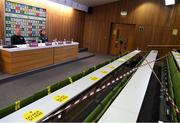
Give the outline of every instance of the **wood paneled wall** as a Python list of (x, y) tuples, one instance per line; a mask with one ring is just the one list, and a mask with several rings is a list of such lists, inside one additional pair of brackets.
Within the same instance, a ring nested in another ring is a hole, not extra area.
[[(82, 47), (83, 43), (84, 22), (85, 20), (85, 13), (77, 10), (59, 5), (54, 3), (48, 2), (46, 1), (48, 0), (10, 0), (14, 2), (22, 3), (34, 6), (42, 7), (47, 9), (47, 19), (46, 28), (47, 34), (50, 40), (54, 39), (55, 38), (71, 40), (72, 38), (80, 43), (80, 47)], [(4, 5), (3, 5), (5, 0), (0, 0), (0, 37), (3, 37), (4, 39), (4, 22), (3, 24), (4, 17), (3, 12), (4, 14)]]
[(3, 8), (4, 4), (2, 0), (0, 2), (0, 38), (4, 38), (4, 24), (3, 26), (4, 22), (4, 16), (3, 18), (4, 14)]
[[(180, 4), (178, 4), (174, 6), (165, 6), (164, 1), (165, 0), (119, 0), (121, 1), (109, 4), (96, 7), (92, 9), (92, 13), (88, 14), (86, 14), (85, 19), (84, 42), (84, 47), (88, 47), (91, 51), (104, 53), (108, 53), (109, 42), (111, 23), (119, 23), (132, 24), (136, 24), (136, 33), (134, 45), (133, 47), (135, 48), (139, 48), (143, 50), (147, 50), (147, 45), (180, 45)], [(120, 10), (124, 10), (128, 11), (128, 16), (124, 17), (120, 16)], [(173, 37), (172, 33), (172, 29), (175, 28), (179, 29), (178, 35)], [(139, 26), (141, 25), (145, 27), (145, 28), (144, 32), (139, 32)]]

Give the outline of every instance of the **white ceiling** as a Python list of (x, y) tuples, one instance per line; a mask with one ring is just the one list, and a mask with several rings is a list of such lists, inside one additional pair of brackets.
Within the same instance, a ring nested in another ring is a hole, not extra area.
[(88, 6), (88, 7), (92, 7), (105, 4), (117, 1), (119, 0), (73, 0), (75, 1)]

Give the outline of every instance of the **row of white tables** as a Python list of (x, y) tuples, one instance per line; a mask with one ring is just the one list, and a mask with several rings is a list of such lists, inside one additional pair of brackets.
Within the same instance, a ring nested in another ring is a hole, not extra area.
[(136, 50), (124, 56), (105, 66), (97, 70), (78, 80), (73, 83), (66, 86), (42, 98), (19, 110), (1, 119), (0, 118), (0, 122), (4, 123), (11, 122), (25, 123), (30, 122), (37, 122), (41, 120), (52, 113), (58, 109), (66, 103), (84, 91), (95, 84), (101, 79), (122, 65), (133, 57), (140, 53), (142, 51)]
[(173, 56), (180, 70), (180, 53), (178, 52), (172, 51)]
[[(118, 96), (116, 98), (98, 122), (99, 123), (110, 123), (128, 122), (137, 122), (137, 119), (143, 102), (144, 98), (149, 82), (152, 73), (152, 69), (154, 66), (155, 62), (151, 62), (153, 63), (150, 63), (150, 66), (148, 65), (138, 68), (138, 69), (129, 81), (128, 83)], [(158, 53), (158, 51), (151, 51), (141, 65), (148, 63), (147, 62), (155, 61)], [(151, 65), (151, 69), (150, 67)]]

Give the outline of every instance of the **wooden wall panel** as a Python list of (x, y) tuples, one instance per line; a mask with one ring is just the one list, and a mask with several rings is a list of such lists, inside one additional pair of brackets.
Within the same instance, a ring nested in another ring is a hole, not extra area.
[(3, 38), (4, 36), (4, 30), (3, 32), (4, 28), (4, 24), (3, 26), (4, 22), (4, 11), (3, 13), (4, 7), (4, 2), (3, 4), (2, 0), (0, 0), (0, 38)]
[[(147, 50), (147, 45), (180, 45), (180, 4), (176, 4), (175, 6), (165, 6), (164, 1), (165, 0), (119, 0), (121, 1), (105, 5), (95, 7), (92, 9), (92, 13), (88, 14), (86, 14), (85, 18), (84, 41), (84, 47), (88, 47), (91, 51), (104, 53), (108, 53), (109, 42), (110, 36), (111, 23), (116, 23), (135, 24), (136, 26), (136, 32), (134, 49), (139, 48), (143, 50)], [(124, 10), (128, 11), (128, 16), (124, 17), (120, 16), (120, 10)], [(173, 37), (172, 33), (172, 29), (175, 28), (179, 29), (178, 35)], [(145, 28), (144, 32), (139, 32), (138, 28), (139, 28), (142, 24)]]
[[(85, 13), (77, 10), (67, 8), (67, 7), (65, 8), (57, 4), (53, 3), (48, 3), (47, 0), (10, 0), (14, 2), (22, 3), (34, 6), (42, 7), (47, 9), (47, 22), (46, 24), (47, 34), (50, 40), (52, 40), (55, 38), (61, 39), (62, 40), (64, 39), (71, 40), (72, 38), (80, 43), (80, 47), (82, 47), (83, 43), (84, 22), (85, 18)], [(4, 26), (3, 21), (4, 17), (3, 12), (4, 14), (4, 0), (0, 0), (0, 37), (3, 37), (4, 39), (4, 34), (3, 29), (4, 31)]]

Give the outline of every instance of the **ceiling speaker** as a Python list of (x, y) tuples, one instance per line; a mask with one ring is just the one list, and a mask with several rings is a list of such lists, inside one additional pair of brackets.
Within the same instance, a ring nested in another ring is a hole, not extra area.
[(88, 10), (88, 14), (92, 14), (93, 10), (93, 7), (89, 7)]

